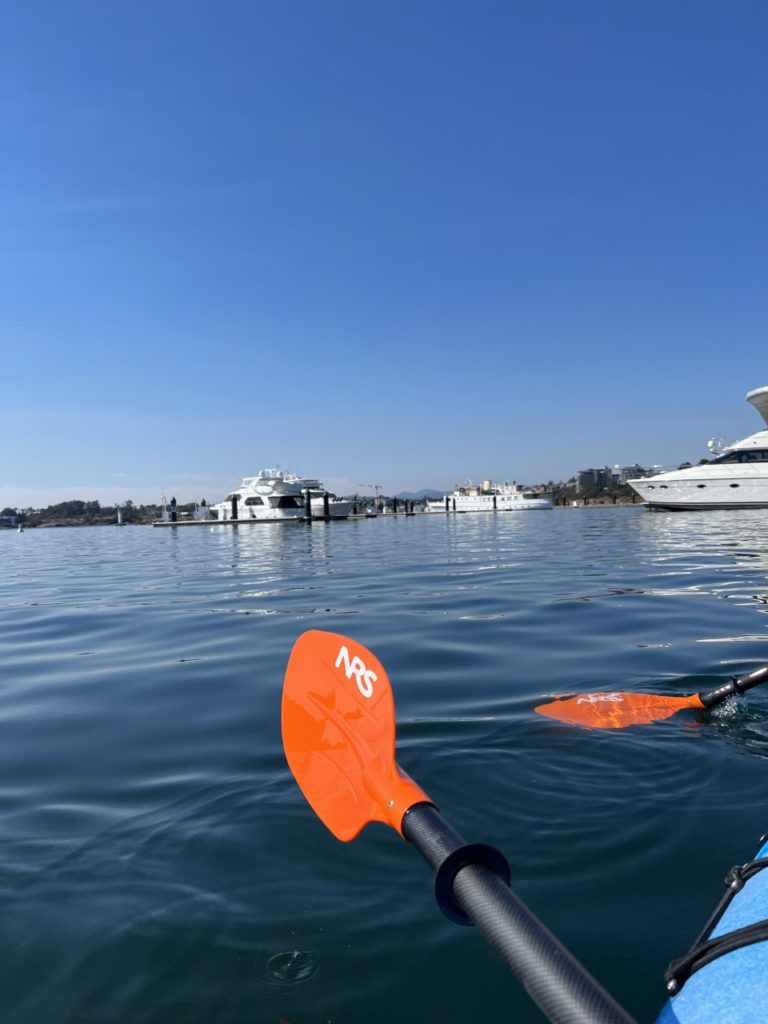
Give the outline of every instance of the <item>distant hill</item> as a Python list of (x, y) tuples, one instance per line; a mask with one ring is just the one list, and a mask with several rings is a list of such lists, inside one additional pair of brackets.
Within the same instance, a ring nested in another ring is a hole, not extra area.
[(401, 492), (394, 496), (399, 500), (411, 500), (434, 499), (438, 499), (443, 497), (445, 492), (432, 489), (424, 489), (417, 492)]

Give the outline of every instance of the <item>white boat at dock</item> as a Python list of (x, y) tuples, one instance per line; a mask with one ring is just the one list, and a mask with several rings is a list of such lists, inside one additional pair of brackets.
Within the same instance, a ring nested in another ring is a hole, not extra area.
[(317, 479), (300, 477), (277, 468), (262, 469), (256, 476), (244, 477), (239, 486), (221, 501), (209, 507), (215, 517), (215, 521), (232, 523), (253, 520), (281, 520), (306, 518), (308, 497), (312, 517), (346, 518), (353, 512), (352, 502), (338, 498), (325, 490)]
[[(627, 481), (651, 510), (688, 510), (762, 508), (768, 507), (768, 428), (720, 449), (717, 457), (712, 461)], [(748, 393), (745, 398), (760, 412), (768, 427), (768, 387), (762, 387)]]
[(514, 482), (495, 485), (492, 481), (486, 480), (479, 486), (474, 486), (469, 482), (462, 486), (457, 486), (453, 492), (440, 499), (427, 502), (427, 512), (473, 512), (484, 511), (491, 512), (553, 509), (553, 500), (550, 494), (526, 489)]

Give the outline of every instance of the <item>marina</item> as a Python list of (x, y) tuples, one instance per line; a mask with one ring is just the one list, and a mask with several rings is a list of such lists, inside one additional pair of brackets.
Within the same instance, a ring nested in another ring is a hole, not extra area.
[(384, 515), (388, 516), (444, 513), (493, 512), (552, 509), (553, 501), (549, 494), (524, 488), (516, 483), (494, 484), (487, 479), (479, 486), (466, 485), (458, 487), (444, 498), (425, 502), (417, 508), (413, 500), (392, 499), (392, 506), (382, 507), (379, 512), (361, 511), (363, 503), (352, 499), (340, 499), (325, 490), (319, 480), (285, 473), (280, 467), (262, 470), (254, 476), (244, 477), (239, 487), (224, 499), (210, 506), (197, 504), (192, 517), (178, 518), (174, 502), (162, 501), (162, 518), (152, 524), (158, 527), (208, 525), (233, 525), (321, 521), (340, 521)]
[(342, 520), (374, 517), (380, 514), (390, 516), (444, 513), (495, 512), (553, 509), (553, 499), (548, 493), (523, 488), (514, 482), (496, 485), (487, 480), (477, 487), (469, 483), (438, 500), (426, 501), (418, 506), (411, 500), (392, 499), (392, 504), (376, 512), (362, 511), (362, 503), (356, 499), (340, 499), (325, 490), (319, 480), (286, 473), (281, 468), (271, 468), (242, 479), (240, 486), (221, 501), (209, 506), (197, 504), (192, 517), (178, 518), (174, 501), (162, 500), (162, 516), (153, 526), (230, 525)]

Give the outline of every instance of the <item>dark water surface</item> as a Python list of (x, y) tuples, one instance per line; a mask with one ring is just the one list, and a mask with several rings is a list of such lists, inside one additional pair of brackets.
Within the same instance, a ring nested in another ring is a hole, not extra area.
[(725, 870), (751, 856), (768, 824), (768, 688), (752, 692), (748, 704), (709, 718), (686, 712), (666, 722), (625, 731), (589, 732), (560, 725), (531, 712), (544, 694), (575, 689), (648, 689), (684, 695), (768, 662), (768, 517), (765, 512), (649, 514), (636, 507), (511, 514), (393, 518), (344, 523), (169, 529), (100, 527), (0, 533), (0, 1020), (5, 1024), (255, 1024), (537, 1022), (543, 1018), (475, 931), (449, 924), (434, 905), (429, 871), (419, 856), (384, 826), (371, 826), (351, 845), (335, 841), (306, 806), (284, 763), (279, 730), (280, 693), (287, 656), (299, 633), (314, 627), (348, 634), (374, 650), (390, 673), (398, 709), (398, 758), (469, 840), (491, 842), (507, 853), (517, 892), (640, 1021), (652, 1021), (664, 997), (662, 973), (670, 959), (683, 953), (720, 895)]

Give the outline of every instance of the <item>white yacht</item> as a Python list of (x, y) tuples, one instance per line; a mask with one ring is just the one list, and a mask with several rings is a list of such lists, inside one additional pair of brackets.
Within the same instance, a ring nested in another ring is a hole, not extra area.
[(317, 479), (304, 478), (285, 472), (279, 468), (262, 469), (256, 476), (245, 477), (238, 488), (221, 501), (210, 507), (219, 522), (232, 522), (254, 520), (271, 520), (302, 519), (306, 514), (306, 495), (309, 490), (312, 516), (321, 517), (345, 518), (352, 513), (352, 502), (343, 500), (327, 493)]
[(486, 480), (479, 486), (474, 486), (469, 482), (462, 486), (457, 486), (453, 492), (441, 499), (427, 502), (427, 510), (431, 512), (453, 512), (506, 511), (552, 509), (554, 500), (549, 494), (527, 490), (514, 482), (495, 485), (492, 481)]
[[(629, 484), (643, 499), (649, 509), (668, 510), (728, 509), (768, 507), (768, 429), (763, 429), (722, 449), (720, 454), (711, 462), (665, 472), (646, 478), (628, 480)], [(768, 428), (768, 387), (762, 387), (748, 392), (746, 399), (760, 412)]]

